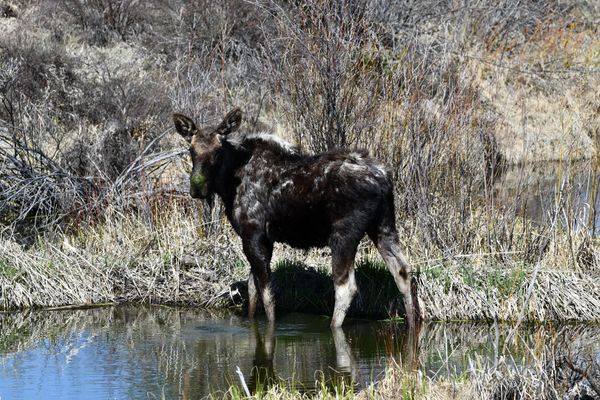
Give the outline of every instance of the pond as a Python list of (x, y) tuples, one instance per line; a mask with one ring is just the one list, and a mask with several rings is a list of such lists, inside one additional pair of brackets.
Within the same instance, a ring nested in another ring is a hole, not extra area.
[(551, 225), (555, 214), (557, 218), (556, 223), (564, 227), (568, 226), (573, 230), (586, 229), (594, 236), (600, 235), (600, 171), (595, 171), (591, 161), (580, 161), (572, 163), (544, 162), (510, 166), (501, 172), (494, 184), (494, 200), (497, 205), (514, 209), (517, 214), (544, 225)]
[[(58, 398), (63, 399), (110, 399), (201, 398), (210, 393), (221, 393), (234, 384), (239, 385), (238, 367), (251, 392), (264, 381), (293, 379), (300, 390), (310, 391), (321, 384), (332, 385), (343, 380), (361, 387), (380, 378), (390, 362), (407, 363), (408, 353), (404, 326), (397, 322), (349, 320), (343, 329), (332, 332), (327, 317), (295, 313), (280, 316), (272, 330), (263, 319), (254, 323), (232, 312), (213, 313), (196, 309), (153, 306), (117, 306), (84, 310), (52, 311), (32, 311), (0, 315), (0, 399)], [(503, 350), (503, 341), (510, 328), (498, 324), (436, 323), (423, 325), (418, 338), (417, 362), (411, 365), (433, 379), (466, 371), (470, 360), (492, 364), (509, 354), (512, 364), (525, 366), (538, 351), (547, 351), (539, 345), (541, 337), (557, 349), (600, 361), (600, 326), (574, 325), (523, 328), (513, 346)]]

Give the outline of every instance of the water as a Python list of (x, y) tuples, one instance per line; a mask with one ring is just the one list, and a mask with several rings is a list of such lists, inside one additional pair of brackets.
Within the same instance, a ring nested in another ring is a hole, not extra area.
[(583, 229), (588, 229), (592, 235), (600, 235), (600, 175), (597, 170), (595, 174), (591, 161), (572, 163), (558, 163), (546, 162), (512, 166), (502, 172), (494, 184), (494, 199), (497, 205), (515, 209), (517, 214), (544, 225), (551, 225), (556, 214), (556, 224), (576, 230)]
[[(213, 313), (198, 310), (161, 307), (122, 306), (85, 310), (30, 312), (0, 315), (0, 399), (111, 399), (198, 398), (225, 390), (240, 381), (235, 371), (238, 366), (252, 392), (260, 382), (295, 379), (298, 389), (310, 391), (325, 381), (329, 386), (341, 380), (355, 383), (360, 387), (379, 378), (391, 361), (406, 365), (409, 359), (404, 327), (400, 323), (350, 320), (343, 330), (332, 332), (325, 317), (295, 313), (280, 316), (273, 330), (263, 320), (253, 324), (245, 318), (229, 312)], [(410, 364), (433, 379), (467, 371), (469, 360), (493, 364), (506, 354), (502, 349), (507, 330), (500, 325), (474, 324), (428, 324), (423, 327), (418, 338), (417, 361)], [(540, 337), (564, 351), (600, 360), (600, 327), (587, 325), (527, 328), (519, 334), (514, 347), (509, 349), (510, 359), (516, 365), (527, 365), (536, 354), (547, 350), (540, 344)]]

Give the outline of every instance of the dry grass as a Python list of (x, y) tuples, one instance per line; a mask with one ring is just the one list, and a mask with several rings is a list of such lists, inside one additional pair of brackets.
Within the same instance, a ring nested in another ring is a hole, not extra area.
[[(597, 142), (596, 94), (586, 88), (594, 85), (598, 45), (592, 4), (584, 2), (567, 9), (548, 3), (509, 1), (478, 8), (424, 1), (418, 7), (374, 1), (330, 3), (313, 0), (301, 6), (271, 1), (180, 4), (167, 1), (139, 4), (102, 0), (85, 9), (72, 0), (59, 8), (50, 1), (12, 5), (15, 15), (1, 19), (0, 62), (0, 229), (0, 278), (3, 308), (119, 301), (215, 303), (230, 282), (244, 276), (239, 248), (217, 206), (210, 210), (185, 201), (172, 205), (171, 196), (185, 195), (186, 164), (181, 141), (172, 134), (169, 114), (174, 110), (190, 113), (208, 125), (234, 105), (245, 108), (247, 129), (261, 129), (260, 116), (275, 124), (308, 150), (322, 150), (340, 146), (365, 146), (391, 169), (396, 184), (398, 219), (403, 245), (414, 265), (422, 269), (422, 300), (432, 318), (515, 318), (594, 318), (599, 291), (593, 282), (599, 264), (597, 242), (582, 226), (593, 227), (594, 200), (582, 214), (568, 195), (575, 187), (569, 173), (559, 172), (552, 206), (541, 211), (552, 222), (539, 226), (528, 221), (519, 199), (533, 192), (524, 173), (507, 195), (497, 195), (509, 183), (498, 178), (508, 154), (501, 149), (497, 128), (509, 119), (511, 137), (518, 137), (514, 130), (530, 132), (531, 120), (550, 127), (537, 113), (552, 119), (556, 109), (542, 107), (534, 114), (497, 99), (519, 90), (532, 102), (554, 104), (553, 95), (569, 92), (560, 128), (584, 144), (580, 130)], [(328, 266), (327, 254), (294, 252), (282, 246), (276, 255), (276, 260), (301, 260), (312, 266)], [(588, 199), (597, 196), (598, 156), (587, 176)], [(464, 307), (444, 312), (440, 297), (468, 299)], [(490, 278), (509, 282), (513, 274), (522, 274), (520, 286), (498, 289)], [(551, 90), (558, 76), (566, 75), (559, 89)], [(576, 305), (562, 307), (568, 294)], [(570, 153), (565, 150), (561, 161), (567, 166)], [(376, 257), (367, 247), (361, 254)]]
[[(418, 279), (421, 309), (428, 318), (435, 320), (495, 320), (516, 321), (520, 318), (529, 321), (568, 320), (586, 321), (600, 320), (600, 286), (597, 275), (585, 274), (572, 271), (540, 270), (535, 275), (533, 266), (500, 266), (496, 265), (476, 266), (466, 263), (450, 263), (430, 266), (422, 269)], [(532, 296), (527, 300), (526, 293), (531, 286)]]
[[(145, 212), (122, 214), (117, 210), (105, 210), (109, 218), (71, 234), (57, 234), (55, 239), (25, 247), (10, 239), (0, 241), (0, 281), (2, 308), (10, 309), (119, 302), (141, 302), (222, 306), (239, 304), (244, 296), (243, 286), (231, 286), (234, 282), (246, 279), (248, 267), (239, 240), (230, 231), (216, 228), (221, 222), (203, 224), (199, 221), (204, 213), (199, 203), (177, 199), (157, 203)], [(414, 262), (419, 288), (419, 301), (425, 318), (432, 320), (513, 320), (536, 321), (559, 320), (600, 320), (600, 288), (598, 284), (597, 253), (584, 236), (575, 236), (575, 256), (583, 260), (580, 266), (564, 268), (561, 263), (573, 260), (570, 250), (557, 251), (569, 246), (569, 237), (556, 231), (543, 248), (547, 249), (537, 263), (524, 262), (521, 253), (533, 250), (526, 248), (514, 253), (454, 255), (450, 260), (432, 259)], [(329, 314), (332, 308), (333, 296), (329, 254), (325, 251), (298, 252), (285, 246), (277, 246), (274, 259), (277, 302), (282, 310), (297, 310)], [(350, 313), (355, 315), (384, 317), (403, 314), (398, 292), (376, 251), (366, 243), (359, 248), (358, 276), (359, 293)], [(427, 252), (423, 243), (409, 242), (404, 244), (413, 258)]]
[(585, 19), (585, 7), (575, 12), (552, 20), (551, 15), (514, 35), (494, 42), (493, 51), (490, 41), (484, 49), (475, 50), (468, 55), (479, 79), (478, 86), (484, 99), (498, 115), (496, 133), (500, 150), (510, 163), (521, 163), (539, 160), (555, 160), (567, 158), (591, 158), (595, 153), (592, 137), (598, 128), (598, 115), (589, 110), (600, 102), (597, 91), (589, 89), (600, 84), (597, 72), (600, 56), (597, 27), (592, 18)]
[(26, 249), (11, 240), (1, 240), (0, 245), (0, 282), (3, 309), (38, 307), (52, 307), (66, 305), (81, 305), (112, 302), (138, 302), (192, 304), (206, 306), (216, 306), (229, 304), (229, 283), (246, 276), (239, 244), (230, 242), (226, 236), (217, 237), (211, 241), (203, 240), (203, 233), (193, 214), (187, 213), (183, 206), (176, 205), (157, 215), (150, 222), (132, 215), (124, 216), (115, 215), (103, 224), (73, 235), (61, 235), (62, 242), (40, 242)]

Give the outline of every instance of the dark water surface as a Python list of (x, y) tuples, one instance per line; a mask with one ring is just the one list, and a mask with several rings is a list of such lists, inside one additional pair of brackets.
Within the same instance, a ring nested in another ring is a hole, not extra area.
[[(55, 311), (36, 311), (0, 315), (0, 399), (110, 399), (199, 398), (226, 390), (232, 384), (239, 384), (238, 366), (251, 391), (258, 383), (273, 379), (294, 379), (302, 390), (310, 390), (323, 382), (353, 381), (360, 387), (379, 378), (391, 361), (407, 366), (409, 350), (403, 326), (399, 323), (350, 320), (343, 330), (331, 331), (328, 318), (303, 314), (281, 315), (272, 330), (264, 320), (253, 323), (233, 313), (210, 313), (193, 309), (158, 307), (120, 306), (85, 310)], [(600, 360), (600, 327), (587, 325), (531, 327), (520, 331), (514, 346), (503, 352), (503, 339), (511, 328), (500, 325), (439, 323), (423, 325), (418, 338), (417, 361), (410, 364), (432, 378), (465, 372), (471, 360), (492, 364), (508, 354), (515, 365), (527, 365), (530, 358), (545, 352), (546, 342), (567, 352)]]

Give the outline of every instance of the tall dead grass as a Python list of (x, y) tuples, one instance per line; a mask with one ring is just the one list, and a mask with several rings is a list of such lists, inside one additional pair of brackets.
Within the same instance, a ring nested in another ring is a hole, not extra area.
[[(33, 4), (22, 3), (11, 17), (1, 18), (0, 67), (0, 211), (4, 307), (17, 307), (141, 299), (187, 301), (198, 291), (207, 290), (209, 300), (215, 295), (197, 266), (190, 269), (201, 282), (195, 289), (176, 262), (192, 247), (212, 249), (219, 255), (203, 250), (197, 264), (224, 265), (218, 276), (231, 272), (229, 256), (229, 240), (220, 208), (168, 200), (186, 195), (185, 182), (188, 167), (182, 142), (172, 133), (169, 115), (173, 110), (189, 113), (208, 126), (233, 105), (246, 109), (246, 128), (263, 129), (262, 119), (310, 152), (340, 147), (365, 147), (389, 167), (396, 185), (396, 206), (403, 245), (417, 269), (422, 267), (423, 295), (433, 319), (458, 316), (444, 311), (436, 296), (451, 296), (464, 289), (470, 314), (486, 318), (513, 318), (517, 308), (529, 317), (592, 317), (598, 293), (592, 282), (600, 264), (595, 228), (596, 201), (588, 201), (582, 214), (570, 193), (578, 193), (566, 152), (552, 194), (540, 192), (538, 197), (552, 197), (540, 212), (549, 223), (533, 224), (521, 199), (539, 191), (530, 184), (531, 173), (521, 172), (515, 184), (502, 180), (507, 157), (495, 129), (508, 110), (494, 96), (531, 85), (544, 89), (547, 102), (552, 94), (548, 83), (560, 75), (574, 107), (580, 96), (587, 105), (576, 108), (583, 116), (598, 100), (583, 89), (594, 82), (590, 67), (596, 59), (597, 43), (594, 39), (593, 4), (585, 2), (567, 6), (553, 2), (505, 1), (478, 7), (426, 1), (415, 4), (372, 1), (308, 1), (301, 4), (271, 1), (177, 2), (95, 1), (87, 8), (72, 0), (56, 8), (53, 0)], [(474, 277), (468, 284), (486, 285), (486, 273), (504, 281), (508, 272), (523, 269), (528, 290), (513, 290), (518, 300), (493, 300), (501, 295), (465, 288), (465, 274)], [(590, 198), (597, 199), (597, 156), (586, 178)], [(570, 293), (581, 306), (564, 311), (552, 296)], [(511, 132), (531, 129), (528, 110), (522, 107)], [(557, 55), (566, 46), (575, 61), (571, 64)], [(564, 130), (576, 136), (580, 124), (567, 124)], [(547, 55), (553, 56), (540, 71), (536, 62)], [(597, 136), (593, 115), (584, 124)], [(489, 86), (502, 77), (506, 91)], [(545, 290), (544, 285), (561, 283), (564, 289)], [(449, 271), (436, 277), (439, 264)], [(279, 259), (292, 257), (285, 249)], [(321, 256), (314, 264), (328, 264)], [(191, 228), (197, 222), (201, 233)]]
[(240, 262), (242, 254), (238, 243), (230, 241), (226, 236), (216, 237), (209, 241), (205, 240), (201, 225), (187, 207), (194, 207), (185, 201), (154, 216), (151, 221), (131, 215), (120, 215), (118, 210), (101, 225), (88, 228), (71, 235), (60, 235), (61, 241), (45, 241), (26, 248), (13, 241), (3, 240), (0, 245), (0, 285), (2, 296), (2, 306), (5, 310), (35, 307), (54, 307), (68, 305), (83, 305), (130, 302), (189, 304), (204, 306), (223, 306), (231, 303), (230, 282), (245, 278), (244, 264)]
[[(549, 321), (553, 320), (591, 321), (600, 320), (600, 288), (597, 277), (572, 271), (561, 271), (542, 269), (535, 275), (533, 266), (501, 266), (497, 265), (477, 266), (461, 263), (430, 265), (422, 270), (418, 280), (420, 303), (425, 315), (434, 320), (456, 320)], [(527, 291), (531, 288), (532, 295), (528, 298)]]

